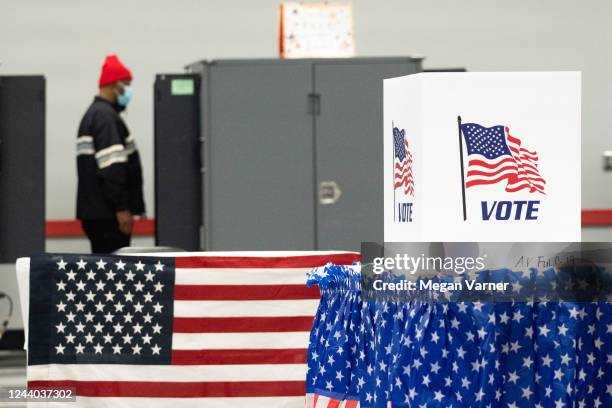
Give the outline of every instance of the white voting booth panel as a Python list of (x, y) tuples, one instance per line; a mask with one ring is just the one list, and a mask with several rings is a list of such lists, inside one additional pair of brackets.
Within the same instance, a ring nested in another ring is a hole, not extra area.
[(577, 72), (525, 72), (521, 73), (425, 73), (384, 80), (384, 238), (386, 242), (466, 241), (550, 241), (555, 242), (580, 241), (581, 191), (581, 74)]

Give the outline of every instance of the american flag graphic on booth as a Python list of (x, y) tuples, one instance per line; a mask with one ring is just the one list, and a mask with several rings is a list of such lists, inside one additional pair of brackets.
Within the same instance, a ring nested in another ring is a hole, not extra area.
[(461, 129), (465, 139), (469, 161), (467, 169), (466, 187), (500, 183), (505, 183), (505, 191), (514, 192), (526, 190), (532, 193), (536, 192), (545, 193), (545, 181), (540, 174), (538, 167), (538, 153), (525, 148), (520, 139), (511, 135), (508, 127), (501, 125), (487, 127), (474, 123), (461, 124)]
[(409, 149), (409, 145), (405, 135), (405, 130), (393, 126), (394, 152), (394, 158), (393, 163), (394, 175), (393, 180), (394, 186), (394, 190), (400, 189), (406, 195), (414, 196), (413, 158), (412, 154)]
[(312, 253), (289, 253), (279, 256), (188, 256), (183, 257), (43, 255), (30, 258), (28, 354), (28, 387), (66, 387), (75, 389), (78, 406), (96, 407), (167, 407), (174, 406), (203, 407), (299, 407), (304, 405), (307, 344), (319, 296), (317, 288), (304, 288), (303, 283), (306, 272), (329, 261), (350, 264), (359, 259), (359, 254), (338, 252)]

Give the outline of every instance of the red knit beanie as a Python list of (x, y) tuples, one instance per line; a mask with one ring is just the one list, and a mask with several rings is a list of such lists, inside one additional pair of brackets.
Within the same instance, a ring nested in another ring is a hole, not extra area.
[(103, 65), (99, 81), (99, 88), (109, 84), (122, 80), (132, 80), (132, 75), (129, 69), (123, 65), (119, 59), (115, 54), (107, 56)]

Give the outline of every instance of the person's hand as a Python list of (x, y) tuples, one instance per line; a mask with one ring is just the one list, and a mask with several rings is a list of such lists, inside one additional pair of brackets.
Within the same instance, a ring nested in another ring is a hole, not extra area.
[(133, 217), (130, 211), (126, 210), (122, 211), (118, 211), (116, 214), (119, 229), (123, 234), (127, 235), (131, 235), (133, 227)]

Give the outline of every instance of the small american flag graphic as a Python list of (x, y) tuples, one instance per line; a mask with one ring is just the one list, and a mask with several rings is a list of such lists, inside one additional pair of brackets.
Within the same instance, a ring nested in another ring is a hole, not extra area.
[(394, 186), (394, 190), (400, 189), (406, 195), (414, 196), (414, 180), (412, 167), (413, 163), (413, 156), (409, 149), (409, 145), (405, 135), (405, 130), (393, 126), (394, 152), (394, 160), (393, 164), (394, 168), (394, 175), (393, 180)]
[(304, 407), (307, 343), (319, 296), (317, 289), (303, 287), (304, 273), (329, 261), (350, 264), (360, 258), (356, 253), (328, 252), (298, 253), (249, 256), (234, 255), (140, 256), (108, 256), (98, 257), (64, 254), (35, 256), (30, 259), (30, 286), (27, 378), (29, 387), (74, 387), (78, 407), (219, 407)]
[(461, 129), (465, 139), (469, 161), (465, 186), (469, 188), (474, 186), (501, 183), (505, 183), (505, 191), (514, 192), (526, 190), (532, 193), (545, 193), (545, 181), (539, 173), (538, 164), (539, 157), (537, 152), (526, 149), (519, 138), (512, 136), (508, 127), (501, 125), (487, 127), (474, 123), (461, 124)]

